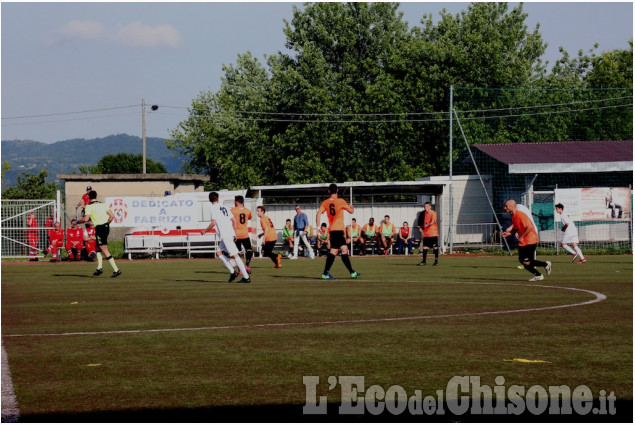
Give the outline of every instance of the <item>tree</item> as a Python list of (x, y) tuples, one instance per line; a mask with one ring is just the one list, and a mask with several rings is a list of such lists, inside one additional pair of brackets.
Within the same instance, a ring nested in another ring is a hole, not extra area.
[[(79, 169), (80, 174), (135, 174), (143, 172), (142, 166), (143, 162), (143, 158), (142, 154), (120, 153), (118, 154), (106, 155), (99, 160), (97, 166), (88, 165), (80, 166)], [(150, 174), (161, 173), (166, 173), (167, 171), (164, 165), (160, 162), (156, 162), (146, 157), (146, 172)]]
[(1, 195), (5, 199), (19, 199), (28, 200), (51, 199), (55, 199), (56, 197), (57, 187), (55, 183), (46, 183), (47, 174), (46, 170), (42, 170), (39, 174), (21, 173), (17, 176), (17, 184), (4, 190)]
[[(235, 65), (224, 66), (225, 75), (219, 92), (202, 92), (192, 103), (189, 118), (172, 131), (168, 146), (178, 151), (189, 163), (188, 170), (210, 174), (212, 189), (239, 188), (251, 185), (363, 180), (368, 181), (406, 180), (448, 172), (449, 87), (528, 88), (548, 84), (566, 84), (582, 87), (597, 76), (581, 68), (588, 65), (583, 58), (571, 68), (566, 57), (556, 65), (550, 77), (541, 59), (546, 49), (537, 25), (532, 31), (526, 27), (522, 3), (510, 10), (507, 3), (473, 3), (455, 16), (443, 10), (436, 25), (430, 15), (422, 15), (421, 26), (410, 29), (395, 3), (325, 3), (306, 3), (302, 10), (293, 5), (293, 18), (284, 25), (287, 51), (267, 56), (266, 68), (250, 54), (239, 55)], [(509, 142), (568, 136), (568, 126), (563, 116), (556, 116), (544, 126), (535, 125), (538, 120), (520, 119), (510, 126), (485, 124), (477, 120), (466, 123), (466, 129), (480, 140)], [(486, 94), (455, 105), (458, 110), (504, 107), (529, 104), (534, 99), (523, 92), (509, 93), (488, 99)], [(612, 56), (588, 64), (589, 69), (614, 69)]]

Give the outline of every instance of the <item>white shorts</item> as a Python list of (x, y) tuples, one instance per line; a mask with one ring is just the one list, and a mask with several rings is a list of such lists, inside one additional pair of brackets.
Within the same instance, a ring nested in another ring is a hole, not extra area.
[(577, 232), (571, 232), (565, 231), (563, 235), (562, 242), (560, 243), (565, 244), (574, 243), (578, 244), (579, 240)]
[(223, 252), (223, 251), (228, 253), (230, 257), (232, 257), (237, 254), (239, 253), (239, 251), (233, 239), (225, 240), (226, 239), (221, 239), (218, 246), (218, 251)]

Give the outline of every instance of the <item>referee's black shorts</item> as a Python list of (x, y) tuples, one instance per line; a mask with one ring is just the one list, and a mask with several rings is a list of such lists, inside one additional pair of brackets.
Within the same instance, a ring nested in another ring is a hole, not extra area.
[(101, 246), (107, 246), (108, 242), (109, 229), (109, 225), (110, 224), (106, 223), (104, 224), (95, 226), (96, 244), (97, 248)]

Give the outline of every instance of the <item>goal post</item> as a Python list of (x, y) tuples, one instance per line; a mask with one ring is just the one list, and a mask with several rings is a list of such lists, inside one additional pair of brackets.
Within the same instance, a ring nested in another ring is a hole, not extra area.
[[(62, 209), (60, 191), (57, 191), (56, 199), (40, 200), (17, 200), (1, 199), (0, 204), (0, 213), (1, 219), (0, 236), (1, 258), (18, 258), (29, 257), (32, 251), (40, 253), (46, 248), (48, 231), (53, 227), (47, 227), (47, 218), (49, 222), (59, 220)], [(27, 217), (31, 211), (35, 214), (37, 225), (32, 227), (27, 224)]]

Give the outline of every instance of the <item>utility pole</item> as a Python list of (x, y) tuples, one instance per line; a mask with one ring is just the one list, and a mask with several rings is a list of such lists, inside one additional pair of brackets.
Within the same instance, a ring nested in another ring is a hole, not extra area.
[(142, 172), (145, 176), (146, 172), (146, 131), (145, 110), (145, 101), (146, 100), (142, 99)]

